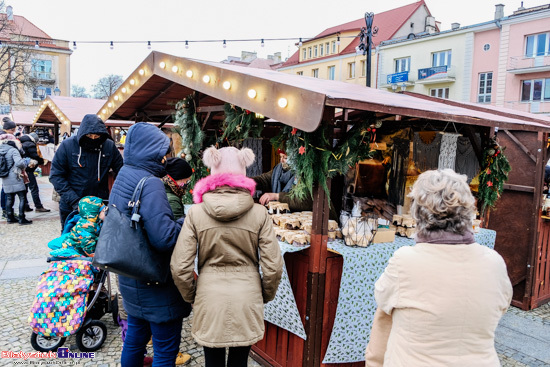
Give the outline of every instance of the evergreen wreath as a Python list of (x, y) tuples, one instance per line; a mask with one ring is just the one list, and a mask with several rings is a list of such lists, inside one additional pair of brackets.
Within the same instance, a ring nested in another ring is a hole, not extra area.
[(507, 158), (503, 153), (506, 147), (501, 147), (496, 141), (495, 139), (491, 139), (489, 146), (484, 150), (484, 167), (479, 176), (478, 200), (481, 204), (482, 214), (484, 214), (487, 209), (494, 207), (497, 201), (500, 197), (504, 188), (504, 182), (508, 180), (508, 174), (511, 169), (511, 167)]
[(290, 192), (291, 196), (303, 199), (308, 196), (313, 197), (313, 185), (318, 182), (328, 195), (327, 178), (332, 178), (338, 174), (344, 174), (362, 160), (373, 157), (375, 151), (370, 149), (370, 143), (375, 141), (376, 125), (363, 121), (356, 122), (335, 147), (331, 146), (325, 134), (330, 124), (323, 121), (315, 131), (308, 133), (289, 126), (284, 126), (278, 136), (272, 139), (272, 144), (276, 147), (285, 147), (289, 163), (296, 175), (297, 182)]
[(263, 128), (263, 120), (256, 117), (256, 114), (250, 111), (231, 104), (227, 103), (224, 106), (225, 118), (222, 125), (222, 134), (219, 140), (220, 143), (226, 142), (233, 146), (240, 145), (242, 141), (250, 137), (259, 138)]
[(176, 153), (178, 157), (185, 158), (191, 167), (193, 172), (186, 192), (182, 199), (185, 204), (192, 204), (193, 200), (192, 195), (194, 186), (198, 180), (207, 176), (209, 171), (204, 165), (200, 156), (204, 138), (204, 134), (201, 128), (196, 112), (196, 108), (193, 93), (176, 103), (176, 112), (174, 118), (174, 123), (176, 127), (176, 131), (182, 136), (182, 146), (180, 151)]

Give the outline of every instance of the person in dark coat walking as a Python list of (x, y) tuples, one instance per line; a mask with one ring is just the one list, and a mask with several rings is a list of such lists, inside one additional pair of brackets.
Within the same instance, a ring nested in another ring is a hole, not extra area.
[(72, 211), (77, 209), (79, 200), (86, 196), (96, 196), (105, 200), (109, 198), (108, 179), (108, 174), (111, 168), (116, 175), (123, 165), (123, 159), (115, 144), (110, 137), (102, 120), (94, 114), (87, 114), (83, 119), (77, 134), (62, 142), (56, 152), (52, 161), (50, 176), (50, 181), (61, 198), (59, 203), (60, 219), (62, 228), (67, 217)]
[[(38, 153), (37, 143), (39, 138), (37, 133), (34, 132), (23, 136), (19, 139), (22, 145), (26, 157), (37, 161), (38, 165), (42, 165), (46, 162)], [(39, 194), (39, 187), (34, 173), (36, 169), (36, 166), (33, 167), (27, 166), (26, 170), (29, 182), (26, 186), (26, 196), (30, 189), (36, 212), (49, 212), (50, 210), (44, 207), (41, 202)], [(27, 197), (25, 211), (30, 211), (32, 210), (28, 204), (29, 202)]]
[[(164, 166), (170, 147), (170, 139), (155, 126), (141, 121), (129, 129), (125, 145), (124, 164), (113, 186), (109, 200), (109, 204), (115, 205), (121, 212), (129, 217), (131, 212), (128, 203), (138, 182), (145, 177), (151, 176), (143, 186), (140, 203), (141, 220), (151, 246), (167, 255), (167, 267), (184, 219), (175, 220), (165, 192), (164, 183), (159, 179), (166, 174)], [(119, 275), (119, 285), (123, 300), (123, 305), (128, 315), (128, 328), (123, 347), (121, 361), (122, 367), (132, 367), (142, 365), (147, 343), (152, 335), (154, 354), (154, 364), (160, 366), (174, 366), (179, 349), (183, 318), (190, 314), (191, 306), (183, 300), (172, 279), (164, 284), (151, 284)]]

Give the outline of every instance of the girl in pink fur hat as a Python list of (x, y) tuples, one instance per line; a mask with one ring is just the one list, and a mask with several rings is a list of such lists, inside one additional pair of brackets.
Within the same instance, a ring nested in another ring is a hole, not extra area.
[[(189, 210), (171, 259), (171, 269), (174, 281), (184, 299), (194, 305), (192, 334), (197, 343), (204, 347), (206, 367), (215, 366), (225, 366), (226, 347), (229, 347), (227, 366), (246, 366), (251, 345), (262, 339), (264, 334), (263, 305), (274, 298), (281, 277), (283, 264), (278, 243), (273, 230), (272, 222), (265, 207), (254, 203), (252, 196), (255, 190), (255, 181), (246, 177), (246, 167), (254, 163), (254, 154), (251, 149), (228, 147), (218, 149), (211, 147), (204, 152), (203, 161), (211, 170), (211, 175), (196, 183), (193, 194), (195, 205)], [(197, 256), (199, 276), (195, 282), (193, 273)], [(262, 275), (258, 272), (261, 265)]]

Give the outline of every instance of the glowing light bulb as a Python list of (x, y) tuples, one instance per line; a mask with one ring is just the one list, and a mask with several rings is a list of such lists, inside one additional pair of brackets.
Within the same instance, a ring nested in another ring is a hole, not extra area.
[(229, 90), (231, 87), (231, 83), (229, 81), (225, 81), (223, 84), (223, 88), (227, 90)]
[(174, 72), (178, 72), (178, 67), (174, 65), (172, 68), (173, 73)]
[(186, 73), (186, 76), (190, 78), (193, 77), (193, 72), (192, 70), (188, 70)]
[(128, 82), (132, 85), (135, 85), (135, 81), (136, 80), (132, 79)]
[(188, 49), (189, 47), (188, 41), (185, 41), (185, 48)]
[(253, 98), (255, 98), (257, 94), (256, 90), (252, 89), (250, 89), (247, 94), (248, 94), (249, 98), (255, 99)]
[(118, 101), (119, 99), (118, 95), (115, 95), (114, 98), (115, 101)]
[(123, 92), (121, 93), (126, 93), (127, 92), (127, 88), (123, 87), (121, 91)]
[(210, 82), (210, 76), (208, 75), (204, 75), (203, 78), (203, 82), (208, 83)]
[(108, 108), (111, 108), (112, 107), (112, 103), (110, 102), (107, 104)]
[(107, 113), (106, 109), (102, 109), (102, 114), (106, 114)]
[(147, 48), (150, 49), (151, 49), (151, 41), (148, 41)]
[(159, 63), (160, 68), (164, 69), (166, 67), (166, 63), (163, 61)]
[(280, 98), (278, 101), (278, 103), (279, 107), (284, 108), (288, 105), (288, 102), (286, 98)]
[(144, 69), (140, 69), (139, 72), (140, 75), (144, 75), (145, 72)]

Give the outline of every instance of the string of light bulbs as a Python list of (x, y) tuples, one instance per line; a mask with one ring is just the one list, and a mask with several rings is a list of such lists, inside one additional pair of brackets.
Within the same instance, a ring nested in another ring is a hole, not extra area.
[[(303, 42), (307, 42), (316, 39), (314, 38), (290, 37), (288, 38), (261, 38), (239, 39), (215, 39), (193, 40), (150, 40), (146, 41), (132, 40), (110, 41), (72, 41), (72, 46), (73, 50), (77, 49), (79, 44), (104, 44), (109, 45), (110, 50), (114, 49), (115, 44), (144, 44), (149, 49), (151, 49), (153, 44), (183, 44), (187, 50), (191, 44), (208, 43), (220, 43), (224, 49), (230, 43), (255, 42), (259, 42), (262, 48), (264, 47), (266, 42), (273, 41), (297, 41), (298, 46), (302, 46)], [(359, 35), (355, 36), (342, 36), (338, 35), (336, 42), (339, 46), (341, 38), (359, 38)]]

